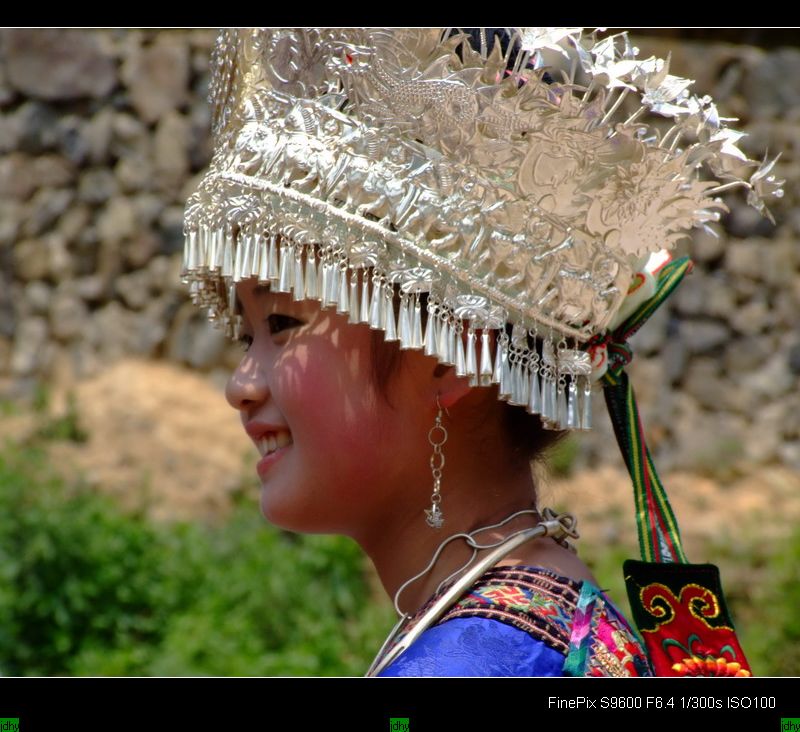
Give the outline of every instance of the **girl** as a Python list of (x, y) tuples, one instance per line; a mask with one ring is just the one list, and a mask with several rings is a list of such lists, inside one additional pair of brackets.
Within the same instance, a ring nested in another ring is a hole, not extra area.
[[(260, 453), (261, 508), (267, 520), (292, 531), (345, 533), (365, 548), (401, 618), (368, 673), (384, 675), (648, 675), (653, 671), (639, 641), (566, 540), (575, 535), (573, 519), (538, 507), (531, 465), (569, 429), (589, 428), (592, 382), (620, 374), (625, 346), (614, 339), (674, 285), (677, 270), (658, 251), (691, 227), (716, 217), (713, 183), (699, 181), (698, 160), (725, 167), (734, 139), (709, 109), (656, 59), (639, 60), (625, 37), (582, 39), (580, 29), (328, 29), (223, 31), (215, 50), (211, 90), (215, 152), (211, 168), (187, 206), (184, 274), (196, 302), (209, 308), (212, 319), (247, 349), (228, 385), (227, 396)], [(674, 119), (664, 136), (649, 136), (637, 120), (648, 108)], [(676, 144), (690, 128), (714, 125), (716, 137), (681, 151)], [(574, 58), (561, 75), (543, 69), (544, 52), (568, 53)], [(674, 534), (656, 527), (657, 543), (672, 561), (682, 558)], [(747, 185), (754, 195), (769, 171), (760, 169)], [(643, 97), (632, 113), (623, 103), (632, 90)]]

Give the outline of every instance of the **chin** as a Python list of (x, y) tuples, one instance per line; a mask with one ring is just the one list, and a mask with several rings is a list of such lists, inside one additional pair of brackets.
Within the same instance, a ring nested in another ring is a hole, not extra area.
[(262, 487), (260, 506), (262, 515), (270, 524), (283, 530), (299, 533), (338, 533), (328, 525), (330, 523), (323, 520), (318, 511), (312, 511), (305, 507), (300, 506), (295, 502), (278, 500), (275, 496), (270, 494), (269, 489)]

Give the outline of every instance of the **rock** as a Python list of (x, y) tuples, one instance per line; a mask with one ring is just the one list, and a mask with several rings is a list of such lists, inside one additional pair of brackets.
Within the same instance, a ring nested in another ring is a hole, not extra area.
[(781, 462), (791, 469), (800, 472), (800, 440), (784, 442), (778, 446), (778, 457)]
[(83, 300), (89, 302), (98, 302), (105, 297), (107, 288), (102, 278), (95, 274), (76, 278), (73, 282), (75, 293)]
[(75, 295), (67, 291), (56, 291), (51, 304), (50, 313), (50, 327), (54, 337), (62, 341), (69, 341), (83, 334), (89, 323), (88, 309), (83, 301)]
[(129, 346), (130, 335), (136, 327), (136, 316), (128, 311), (117, 301), (112, 301), (92, 313), (91, 322), (88, 328), (90, 342), (94, 347), (101, 361), (108, 363), (117, 359), (130, 352)]
[(140, 230), (134, 237), (122, 243), (122, 248), (124, 260), (130, 267), (137, 268), (145, 266), (150, 259), (159, 249), (162, 240), (153, 232), (145, 230)]
[(102, 281), (107, 292), (113, 292), (113, 280), (119, 276), (122, 271), (122, 259), (119, 246), (117, 242), (99, 241), (97, 248), (97, 263), (95, 273)]
[(24, 103), (14, 113), (10, 131), (16, 149), (33, 155), (37, 155), (52, 149), (57, 145), (58, 139), (57, 133), (58, 115), (52, 107), (42, 102), (32, 100)]
[(0, 196), (14, 198), (21, 201), (27, 200), (37, 188), (37, 183), (29, 156), (19, 153), (13, 153), (0, 159)]
[(22, 233), (26, 236), (37, 236), (52, 226), (57, 219), (65, 212), (75, 199), (74, 191), (70, 189), (41, 189), (33, 197), (29, 205), (29, 213), (22, 227)]
[[(12, 351), (12, 344), (10, 340), (6, 338), (0, 337), (0, 374), (7, 374), (10, 369), (10, 362)], [(2, 386), (0, 386), (0, 399), (2, 399), (3, 391)]]
[(178, 108), (186, 103), (189, 78), (189, 60), (188, 51), (180, 35), (171, 33), (160, 33), (152, 46), (139, 49), (131, 54), (121, 67), (121, 76), (130, 91), (131, 102), (138, 115), (148, 123), (153, 123), (167, 112)]
[(97, 233), (101, 241), (109, 243), (116, 243), (134, 235), (136, 228), (135, 211), (130, 201), (126, 197), (118, 196), (109, 200), (105, 207), (98, 216), (96, 222)]
[(7, 32), (0, 30), (0, 107), (10, 104), (13, 100), (15, 95), (15, 91), (11, 87), (8, 80), (6, 64), (5, 37)]
[(64, 238), (57, 233), (53, 233), (44, 237), (47, 247), (49, 263), (49, 274), (51, 279), (57, 282), (61, 282), (70, 279), (74, 273), (74, 264), (72, 256), (69, 251)]
[(57, 230), (64, 238), (67, 242), (71, 242), (77, 239), (81, 232), (85, 231), (89, 224), (91, 217), (90, 209), (85, 205), (80, 203), (70, 207), (60, 218), (57, 225)]
[(162, 254), (182, 253), (184, 244), (183, 221), (184, 215), (184, 211), (182, 207), (172, 206), (165, 209), (159, 219), (162, 237), (162, 246), (160, 252)]
[(771, 334), (765, 334), (760, 336), (737, 338), (726, 345), (723, 361), (725, 370), (728, 374), (732, 374), (752, 371), (761, 368), (770, 355), (776, 351), (778, 345), (775, 336)]
[(705, 353), (725, 344), (730, 339), (730, 332), (724, 324), (716, 321), (699, 320), (687, 320), (680, 323), (679, 337), (685, 344), (689, 352), (694, 354)]
[(668, 340), (669, 345), (661, 352), (660, 357), (662, 358), (664, 367), (664, 375), (667, 383), (674, 384), (680, 380), (685, 370), (688, 356), (685, 343), (679, 337), (673, 337)]
[(706, 297), (703, 311), (706, 315), (718, 318), (722, 320), (728, 320), (736, 307), (736, 300), (735, 293), (728, 279), (723, 272), (716, 272), (706, 279), (705, 284)]
[(23, 217), (23, 205), (16, 201), (0, 198), (0, 245), (9, 247), (18, 237), (21, 221)]
[[(203, 170), (207, 167), (211, 159), (213, 151), (212, 140), (210, 133), (211, 125), (211, 109), (209, 104), (194, 104), (191, 111), (190, 120), (190, 133), (188, 146), (190, 163), (191, 171)], [(195, 94), (198, 99), (205, 99), (209, 95), (205, 92), (196, 90)]]
[(151, 259), (147, 265), (148, 276), (151, 288), (155, 291), (162, 292), (167, 292), (172, 290), (170, 279), (172, 272), (171, 261), (169, 257), (163, 256), (156, 256)]
[(43, 371), (48, 359), (48, 334), (47, 321), (42, 317), (26, 317), (19, 324), (10, 361), (11, 373), (17, 376), (32, 375)]
[(654, 353), (660, 350), (663, 346), (671, 316), (667, 306), (661, 306), (650, 318), (644, 326), (631, 337), (630, 343), (636, 356), (641, 355)]
[(755, 298), (761, 296), (762, 283), (757, 280), (742, 276), (733, 276), (730, 281), (737, 308), (751, 301)]
[(182, 115), (175, 111), (168, 111), (160, 120), (157, 125), (154, 140), (155, 168), (158, 175), (157, 179), (160, 189), (167, 191), (173, 190), (177, 192), (189, 169), (188, 147), (190, 142), (189, 123)]
[[(690, 251), (691, 257), (695, 262), (709, 263), (713, 262), (722, 257), (725, 252), (726, 246), (726, 239), (723, 234), (719, 233), (715, 235), (703, 229), (696, 229), (692, 235), (692, 243)], [(710, 231), (716, 231), (713, 227)]]
[(109, 152), (113, 129), (114, 113), (112, 109), (104, 108), (97, 112), (85, 126), (83, 131), (87, 146), (87, 161), (89, 165), (100, 166), (107, 165), (109, 161)]
[(765, 301), (761, 299), (757, 299), (750, 302), (745, 305), (734, 310), (729, 320), (732, 327), (737, 331), (745, 335), (755, 335), (761, 332), (771, 324), (770, 310)]
[(675, 309), (681, 314), (690, 316), (707, 313), (706, 303), (709, 277), (696, 270), (689, 276), (684, 278), (673, 297)]
[(762, 265), (763, 279), (769, 286), (777, 288), (790, 286), (797, 277), (800, 266), (800, 257), (797, 242), (792, 240), (779, 240), (771, 242), (764, 248)]
[(129, 197), (135, 211), (136, 220), (141, 229), (148, 229), (155, 223), (165, 207), (165, 203), (163, 197), (147, 193), (142, 193)]
[(788, 356), (788, 364), (791, 372), (796, 375), (800, 375), (800, 342), (797, 342), (790, 348)]
[(17, 150), (19, 146), (18, 142), (21, 135), (18, 121), (16, 116), (7, 115), (0, 115), (0, 154), (5, 154)]
[(111, 197), (118, 195), (119, 191), (116, 179), (113, 173), (109, 170), (105, 168), (86, 169), (81, 175), (78, 190), (78, 199), (82, 202), (95, 205), (104, 203)]
[(19, 242), (13, 249), (14, 269), (16, 277), (24, 281), (43, 280), (49, 273), (49, 260), (47, 242), (42, 239), (28, 239)]
[(167, 327), (163, 315), (163, 306), (160, 302), (151, 300), (147, 305), (144, 311), (136, 321), (136, 327), (132, 334), (131, 352), (135, 354), (146, 357), (153, 357), (167, 336)]
[(84, 165), (90, 153), (90, 143), (88, 135), (88, 124), (84, 118), (76, 115), (68, 115), (59, 119), (56, 128), (57, 146), (64, 156), (77, 165)]
[(112, 60), (102, 52), (93, 32), (89, 31), (57, 29), (17, 29), (6, 32), (5, 45), (8, 80), (11, 85), (25, 95), (52, 100), (66, 100), (87, 97), (103, 97), (110, 92), (116, 81), (115, 69)]
[(32, 162), (32, 170), (37, 186), (44, 187), (57, 188), (72, 185), (75, 179), (76, 171), (74, 165), (67, 159), (60, 155), (50, 154), (36, 157)]
[(730, 243), (726, 252), (724, 265), (727, 272), (731, 274), (756, 279), (761, 275), (761, 262), (763, 255), (763, 244), (758, 241), (736, 241)]
[(723, 220), (725, 228), (730, 234), (741, 239), (751, 238), (757, 236), (768, 236), (774, 229), (774, 225), (753, 208), (741, 202), (739, 198), (732, 196), (728, 203), (731, 207), (731, 212)]
[(193, 29), (189, 34), (189, 44), (192, 50), (192, 69), (197, 75), (209, 72), (210, 57), (218, 32), (211, 29)]
[(16, 330), (16, 326), (21, 310), (19, 303), (23, 300), (22, 289), (20, 283), (13, 283), (9, 284), (5, 281), (0, 297), (0, 336), (10, 339), (14, 337)]
[(792, 374), (787, 361), (786, 354), (778, 352), (771, 355), (760, 369), (734, 377), (734, 384), (741, 388), (749, 390), (755, 395), (764, 399), (776, 399), (797, 389), (797, 378)]
[(48, 314), (50, 307), (52, 295), (52, 290), (47, 284), (41, 281), (32, 281), (27, 284), (24, 291), (24, 296), (29, 308), (30, 312), (35, 315), (44, 315)]
[(712, 415), (700, 410), (690, 397), (684, 395), (679, 401), (679, 406), (673, 419), (673, 432), (675, 439), (676, 467), (685, 470), (693, 470), (705, 474), (723, 477), (732, 475), (735, 471), (737, 462), (742, 452), (742, 445), (747, 433), (747, 424), (743, 417), (727, 413)]
[(147, 157), (140, 155), (121, 158), (113, 170), (122, 191), (128, 193), (151, 189), (153, 185), (155, 174), (151, 160)]
[(84, 341), (80, 340), (71, 342), (68, 346), (75, 376), (80, 380), (96, 375), (101, 369), (101, 363), (92, 347)]
[[(637, 400), (641, 413), (649, 415), (660, 415), (664, 407), (663, 402), (668, 392), (663, 361), (659, 358), (643, 358), (635, 357), (628, 369), (631, 381), (634, 385)], [(237, 354), (241, 357), (241, 351)]]
[(148, 272), (145, 270), (138, 270), (129, 274), (118, 277), (115, 281), (115, 292), (123, 301), (127, 306), (135, 310), (140, 310), (150, 301), (151, 297)]
[(113, 115), (111, 130), (110, 152), (119, 158), (135, 153), (140, 153), (146, 144), (149, 134), (147, 127), (140, 119), (128, 113), (120, 112)]
[(800, 51), (794, 48), (782, 47), (763, 55), (761, 62), (750, 68), (743, 85), (743, 92), (747, 99), (753, 116), (763, 118), (779, 117), (800, 106), (800, 86), (797, 82), (800, 77)]
[(212, 327), (203, 313), (199, 312), (191, 303), (185, 303), (178, 312), (173, 322), (171, 332), (168, 339), (166, 356), (171, 361), (188, 364), (194, 368), (207, 369), (217, 364), (227, 344), (226, 338), (222, 332)]
[(755, 415), (755, 421), (744, 444), (744, 453), (749, 460), (758, 463), (766, 463), (778, 459), (780, 447), (783, 443), (782, 425), (785, 405), (780, 402), (763, 405)]
[(711, 411), (718, 411), (725, 402), (726, 388), (721, 378), (720, 365), (717, 360), (708, 358), (695, 358), (689, 363), (684, 379), (683, 386), (687, 393), (694, 397), (700, 406)]

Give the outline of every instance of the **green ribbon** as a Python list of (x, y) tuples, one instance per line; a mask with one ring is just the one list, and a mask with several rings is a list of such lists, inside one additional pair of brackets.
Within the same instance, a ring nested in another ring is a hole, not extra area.
[(624, 368), (631, 361), (632, 353), (628, 340), (647, 320), (674, 290), (693, 265), (687, 256), (667, 263), (657, 273), (657, 291), (611, 333), (592, 342), (606, 344), (608, 355), (608, 369), (603, 378), (604, 394), (617, 441), (633, 482), (636, 507), (637, 527), (642, 558), (647, 562), (688, 562), (682, 547), (679, 529), (665, 490), (655, 469), (645, 438), (633, 389)]

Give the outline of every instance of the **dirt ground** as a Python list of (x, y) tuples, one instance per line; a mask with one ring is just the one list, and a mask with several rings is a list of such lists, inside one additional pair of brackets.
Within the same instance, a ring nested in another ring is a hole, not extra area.
[[(127, 360), (74, 387), (74, 415), (89, 439), (83, 443), (56, 441), (50, 443), (51, 458), (63, 473), (82, 476), (93, 486), (116, 495), (126, 506), (144, 506), (153, 517), (161, 519), (211, 519), (224, 517), (234, 495), (242, 492), (257, 510), (258, 483), (254, 468), (256, 453), (242, 429), (237, 414), (228, 406), (220, 389), (200, 374), (166, 363)], [(749, 539), (778, 540), (800, 520), (800, 476), (782, 466), (773, 466), (723, 485), (711, 478), (679, 472), (662, 475), (681, 526), (690, 559), (703, 562), (707, 557), (693, 555), (692, 549), (705, 547), (709, 540), (735, 538), (737, 533)], [(619, 467), (602, 466), (561, 480), (545, 479), (540, 484), (541, 503), (567, 509), (578, 515), (580, 532), (595, 545), (622, 542), (634, 549), (636, 544), (631, 487), (620, 458)], [(28, 415), (0, 420), (0, 436), (20, 437), (35, 427), (37, 418)], [(66, 394), (54, 395), (54, 410), (66, 410)]]

